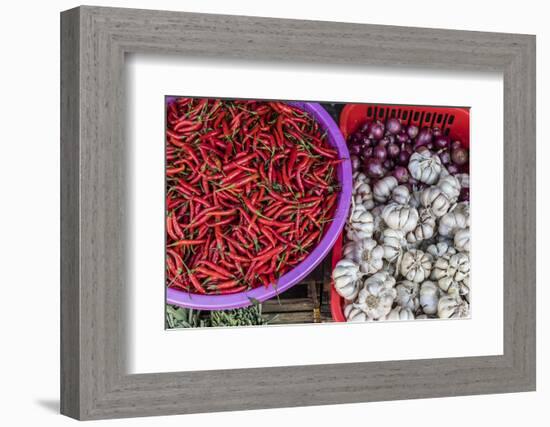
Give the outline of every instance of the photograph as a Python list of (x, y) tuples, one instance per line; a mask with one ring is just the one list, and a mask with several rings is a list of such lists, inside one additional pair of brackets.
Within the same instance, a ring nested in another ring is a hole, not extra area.
[[(426, 425), (440, 420), (452, 427), (489, 411), (501, 426), (522, 424), (526, 414), (543, 414), (549, 393), (540, 393), (540, 335), (547, 312), (537, 309), (544, 277), (544, 237), (538, 184), (537, 141), (540, 149), (540, 76), (550, 75), (539, 50), (550, 30), (543, 15), (526, 6), (499, 5), (497, 21), (493, 9), (480, 3), (461, 4), (450, 13), (437, 2), (418, 4), (400, 0), (390, 9), (361, 3), (250, 2), (248, 7), (217, 0), (202, 0), (195, 5), (144, 2), (129, 9), (122, 1), (99, 7), (65, 4), (59, 18), (45, 1), (32, 14), (24, 6), (7, 44), (27, 39), (28, 47), (13, 45), (20, 65), (7, 67), (13, 128), (5, 147), (23, 151), (4, 167), (18, 200), (11, 201), (14, 219), (4, 221), (14, 243), (5, 245), (12, 257), (8, 311), (13, 320), (20, 317), (19, 297), (53, 308), (49, 321), (57, 336), (47, 335), (44, 328), (30, 340), (18, 327), (8, 328), (18, 341), (6, 391), (28, 391), (25, 380), (33, 377), (32, 394), (37, 411), (13, 404), (12, 418), (28, 424), (68, 424), (69, 418), (45, 418), (55, 405), (64, 417), (137, 425), (154, 416), (167, 425), (186, 421), (207, 425), (277, 425), (318, 422), (330, 426), (368, 418), (369, 424)], [(41, 274), (38, 286), (16, 286), (30, 266)], [(30, 259), (29, 242), (60, 246)], [(44, 287), (48, 269), (60, 280), (57, 290)], [(60, 104), (33, 114), (36, 101)], [(47, 80), (36, 78), (36, 63), (49, 72)], [(41, 350), (36, 364), (20, 357)], [(59, 133), (58, 151), (45, 142)]]
[(166, 329), (344, 322), (397, 321), (470, 318), (473, 291), (470, 276), (470, 108), (462, 106), (402, 105), (378, 103), (335, 103), (281, 100), (211, 98), (165, 95), (165, 276), (166, 298)]

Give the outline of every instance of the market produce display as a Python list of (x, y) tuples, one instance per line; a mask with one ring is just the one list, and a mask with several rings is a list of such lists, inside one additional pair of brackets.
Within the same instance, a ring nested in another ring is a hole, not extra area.
[(251, 326), (264, 325), (268, 324), (270, 319), (266, 319), (262, 314), (261, 305), (255, 302), (251, 307), (229, 310), (225, 310), (206, 312), (169, 305), (166, 308), (166, 325), (168, 329), (181, 328), (193, 328), (214, 327), (237, 326)]
[(286, 103), (254, 101), (234, 101), (200, 98), (176, 98), (167, 105), (166, 127), (166, 286), (197, 294), (230, 294), (276, 283), (278, 278), (304, 260), (320, 241), (333, 215), (339, 190), (335, 169), (340, 161), (334, 148), (329, 145), (317, 122), (305, 112)]
[(348, 138), (353, 170), (353, 194), (351, 211), (344, 234), (343, 258), (336, 263), (332, 274), (334, 289), (345, 300), (344, 315), (347, 321), (407, 320), (431, 318), (460, 318), (469, 316), (470, 309), (469, 150), (461, 141), (452, 139), (438, 127), (405, 126), (396, 118), (390, 118), (386, 122), (372, 121), (363, 124)]

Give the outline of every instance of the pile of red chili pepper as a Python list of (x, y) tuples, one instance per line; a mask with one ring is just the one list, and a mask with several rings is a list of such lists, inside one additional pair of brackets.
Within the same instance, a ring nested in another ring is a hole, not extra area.
[(167, 286), (201, 294), (227, 294), (276, 283), (278, 278), (303, 260), (319, 242), (327, 225), (332, 219), (339, 188), (336, 177), (337, 153), (326, 141), (326, 136), (313, 118), (301, 110), (285, 103), (237, 100), (233, 101), (202, 98), (177, 98), (167, 104), (166, 131), (166, 176)]

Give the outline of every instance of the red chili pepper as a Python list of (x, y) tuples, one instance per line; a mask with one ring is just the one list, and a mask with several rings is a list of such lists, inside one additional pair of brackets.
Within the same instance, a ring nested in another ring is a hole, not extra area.
[(211, 287), (216, 290), (229, 289), (233, 288), (239, 284), (241, 280), (234, 279), (230, 279), (232, 280), (227, 280), (219, 283), (213, 286)]
[(290, 106), (280, 102), (273, 102), (272, 104), (271, 102), (271, 107), (282, 113), (287, 113), (285, 114), (292, 115), (293, 113), (293, 111)]
[[(175, 213), (172, 213), (171, 217), (172, 221), (172, 225), (173, 233), (177, 236), (177, 240), (182, 239), (184, 238), (184, 234), (177, 220), (176, 215)], [(167, 224), (167, 228), (168, 230), (168, 226)]]
[(176, 168), (167, 168), (166, 170), (166, 174), (170, 176), (172, 175), (176, 175), (181, 172), (183, 172), (186, 168), (185, 164), (181, 166)]
[(276, 247), (276, 248), (269, 250), (261, 255), (257, 256), (252, 260), (258, 263), (261, 262), (265, 262), (265, 260), (277, 255), (285, 249), (282, 247)]
[(196, 273), (199, 273), (207, 277), (207, 278), (219, 280), (226, 280), (229, 278), (228, 277), (217, 272), (216, 271), (207, 269), (203, 267), (198, 267), (194, 269)]
[(208, 261), (209, 260), (202, 260), (198, 263), (203, 264), (213, 270), (218, 272), (218, 273), (223, 275), (227, 277), (228, 278), (232, 276), (233, 276), (233, 274), (227, 270), (219, 266)]
[(196, 291), (201, 294), (205, 294), (206, 293), (205, 291), (198, 280), (193, 274), (189, 274), (188, 276)]
[(241, 292), (248, 289), (248, 286), (244, 285), (242, 286), (229, 289), (222, 289), (216, 293), (220, 294), (232, 294)]
[(172, 240), (179, 240), (179, 239), (178, 235), (174, 232), (173, 227), (172, 216), (170, 215), (166, 217), (166, 229), (167, 233)]
[(256, 231), (254, 232), (260, 233), (260, 231), (256, 224), (255, 223), (246, 213), (243, 208), (238, 208), (241, 215), (246, 221), (249, 225), (247, 229), (250, 234), (251, 230)]
[(232, 183), (231, 185), (232, 185), (237, 188), (240, 187), (241, 187), (249, 182), (250, 182), (254, 181), (258, 179), (258, 174), (253, 174)]
[(197, 122), (190, 125), (184, 126), (179, 126), (178, 128), (177, 124), (174, 128), (175, 131), (184, 132), (182, 133), (187, 133), (199, 130), (203, 126), (203, 122)]
[(172, 247), (187, 246), (194, 245), (198, 245), (204, 243), (205, 243), (206, 239), (191, 239), (177, 240), (176, 238), (177, 241), (167, 246)]
[(272, 219), (259, 217), (257, 222), (259, 222), (266, 225), (273, 226), (281, 228), (282, 227), (287, 227), (292, 226), (292, 223), (287, 222), (283, 222)]
[(301, 243), (301, 246), (304, 248), (308, 248), (319, 235), (321, 231), (317, 231), (312, 233)]
[(216, 222), (208, 222), (206, 223), (207, 227), (211, 227), (222, 226), (229, 224), (234, 221), (234, 218), (227, 218), (227, 219), (219, 221), (219, 220), (214, 221)]
[(197, 227), (205, 223), (210, 218), (208, 217), (209, 216), (203, 215), (200, 219), (193, 221), (189, 224), (183, 227), (186, 229), (196, 228)]
[(241, 169), (237, 169), (230, 173), (224, 178), (221, 180), (222, 184), (226, 184), (231, 182), (235, 180), (235, 178), (239, 177), (240, 175), (244, 174), (244, 171)]
[(205, 214), (207, 216), (231, 216), (236, 214), (237, 210), (238, 209), (232, 209), (230, 210), (216, 210), (210, 211)]

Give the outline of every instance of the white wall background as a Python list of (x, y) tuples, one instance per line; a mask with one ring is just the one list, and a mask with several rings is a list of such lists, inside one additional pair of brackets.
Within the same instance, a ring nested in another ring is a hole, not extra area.
[[(3, 3), (0, 29), (3, 55), (0, 71), (0, 286), (3, 292), (0, 301), (0, 367), (0, 420), (6, 425), (64, 426), (73, 421), (58, 415), (59, 347), (59, 11), (76, 6), (79, 2), (58, 0), (49, 2), (28, 1)], [(542, 218), (548, 215), (550, 193), (547, 184), (550, 172), (543, 162), (550, 151), (543, 142), (550, 134), (544, 127), (550, 112), (547, 77), (550, 73), (550, 34), (543, 2), (531, 0), (519, 2), (487, 2), (463, 0), (455, 7), (440, 1), (421, 1), (395, 0), (391, 2), (325, 1), (190, 0), (124, 1), (95, 1), (99, 5), (323, 20), (537, 34), (538, 114), (538, 261), (538, 392), (528, 393), (270, 410), (110, 421), (109, 425), (126, 426), (165, 425), (200, 425), (204, 427), (218, 425), (266, 426), (303, 423), (325, 426), (353, 424), (423, 426), (437, 422), (449, 427), (489, 420), (492, 425), (547, 425), (549, 420), (547, 405), (550, 400), (550, 372), (548, 365), (550, 313), (543, 302), (550, 293), (544, 286), (549, 277), (544, 268), (545, 260), (550, 254), (544, 243), (549, 227)]]

